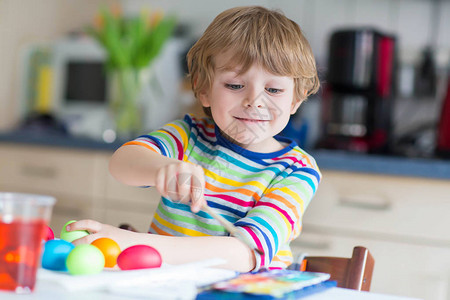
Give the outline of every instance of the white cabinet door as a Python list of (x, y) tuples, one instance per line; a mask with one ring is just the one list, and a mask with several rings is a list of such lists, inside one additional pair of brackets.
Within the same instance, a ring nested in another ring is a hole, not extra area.
[(114, 226), (118, 226), (125, 223), (130, 225), (135, 228), (139, 232), (148, 232), (153, 217), (154, 211), (145, 211), (141, 212), (130, 210), (110, 209), (106, 209), (105, 222), (106, 223)]
[(412, 178), (332, 171), (324, 171), (322, 181), (317, 193), (305, 213), (303, 220), (304, 232), (294, 244), (299, 252), (301, 248), (312, 255), (351, 256), (353, 246), (361, 245), (367, 247), (372, 253), (375, 259), (375, 268), (371, 291), (403, 295), (433, 300), (438, 299), (450, 299), (448, 288), (450, 275), (450, 235), (448, 231), (450, 227), (450, 182), (443, 180), (431, 180), (423, 178)]
[(105, 218), (105, 222), (112, 225), (117, 226), (122, 223), (128, 223), (137, 229), (142, 232), (147, 232), (160, 199), (160, 195), (153, 186), (148, 188), (128, 186), (117, 181), (108, 173), (108, 162), (111, 155), (103, 155), (101, 164), (103, 165), (103, 175), (106, 180), (105, 185), (104, 198)]
[(9, 187), (12, 189), (20, 188), (24, 186), (28, 189), (43, 193), (54, 193), (75, 195), (81, 197), (93, 197), (95, 194), (95, 188), (98, 171), (98, 167), (96, 157), (92, 152), (64, 150), (48, 147), (0, 145), (0, 182), (3, 187)]
[(303, 223), (308, 226), (336, 232), (343, 232), (375, 236), (380, 239), (397, 240), (402, 240), (406, 242), (424, 242), (434, 245), (445, 245), (450, 247), (450, 235), (447, 230), (450, 226), (450, 181), (375, 175), (324, 171), (323, 178), (316, 195), (305, 212)]
[(45, 194), (50, 195), (56, 198), (56, 202), (51, 218), (50, 225), (58, 238), (63, 225), (68, 221), (89, 218), (103, 221), (102, 202), (102, 183), (103, 179), (99, 174), (99, 161), (96, 153), (88, 151), (79, 151), (38, 146), (5, 144), (0, 144), (0, 191)]
[(306, 227), (304, 231), (296, 241), (291, 244), (294, 255), (300, 253), (307, 253), (312, 256), (335, 256), (350, 257), (355, 246), (363, 246), (368, 248), (375, 260), (374, 270), (371, 287), (371, 292), (399, 295), (419, 298), (427, 300), (450, 300), (450, 293), (448, 285), (450, 276), (450, 249), (442, 247), (435, 247), (385, 241), (361, 237), (362, 238), (344, 236), (310, 233)]

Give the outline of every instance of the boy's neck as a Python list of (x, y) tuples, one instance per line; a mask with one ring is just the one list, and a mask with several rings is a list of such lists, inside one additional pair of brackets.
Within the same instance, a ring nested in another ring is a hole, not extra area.
[(263, 153), (270, 153), (274, 152), (279, 151), (285, 148), (288, 145), (284, 145), (273, 137), (267, 139), (258, 143), (248, 144), (243, 144), (238, 142), (230, 137), (224, 132), (219, 128), (218, 128), (220, 132), (221, 135), (226, 139), (232, 143), (252, 152)]

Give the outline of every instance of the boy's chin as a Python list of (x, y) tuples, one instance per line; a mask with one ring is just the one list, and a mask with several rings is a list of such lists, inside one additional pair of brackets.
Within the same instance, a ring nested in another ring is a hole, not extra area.
[(264, 137), (266, 138), (257, 137), (250, 135), (248, 136), (242, 136), (235, 139), (230, 139), (233, 143), (245, 149), (256, 152), (266, 152), (265, 148), (267, 148), (264, 146), (268, 146), (268, 140), (271, 138)]
[(242, 133), (238, 135), (228, 134), (227, 133), (223, 134), (228, 140), (235, 144), (244, 148), (247, 148), (257, 142), (258, 138), (255, 134), (248, 132), (250, 133)]
[(235, 131), (227, 132), (221, 131), (222, 135), (228, 140), (237, 145), (245, 149), (258, 152), (265, 152), (264, 150), (267, 146), (272, 145), (271, 140), (273, 143), (274, 139), (273, 136), (269, 134), (268, 130), (261, 129), (259, 130), (254, 130), (252, 131), (248, 130), (244, 130), (239, 132)]

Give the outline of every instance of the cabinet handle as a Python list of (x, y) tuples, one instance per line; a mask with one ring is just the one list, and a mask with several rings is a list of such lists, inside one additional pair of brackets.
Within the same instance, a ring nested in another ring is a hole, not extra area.
[(344, 196), (339, 198), (338, 202), (340, 206), (369, 210), (386, 211), (391, 208), (391, 202), (386, 198), (381, 196), (375, 195), (353, 195), (349, 196)]
[(36, 177), (49, 179), (53, 179), (57, 177), (57, 170), (54, 168), (42, 166), (30, 165), (23, 165), (20, 170), (21, 174), (28, 177)]

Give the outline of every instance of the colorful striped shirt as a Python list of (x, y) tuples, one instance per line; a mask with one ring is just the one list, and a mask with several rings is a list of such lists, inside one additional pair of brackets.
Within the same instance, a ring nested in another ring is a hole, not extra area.
[[(279, 136), (274, 137), (285, 146), (282, 150), (270, 153), (259, 153), (247, 150), (227, 140), (210, 118), (197, 119), (190, 115), (186, 115), (183, 120), (177, 120), (148, 135), (144, 135), (124, 145), (140, 145), (168, 157), (203, 166), (206, 182), (204, 195), (209, 205), (225, 218), (235, 224), (246, 237), (252, 241), (254, 247), (262, 250), (263, 254), (255, 253), (257, 270), (261, 268), (285, 268), (292, 263), (292, 254), (288, 243), (299, 236), (302, 226), (302, 215), (316, 191), (321, 175), (315, 160), (290, 139)], [(176, 236), (228, 236), (226, 229), (204, 211), (192, 213), (189, 205), (172, 201), (168, 198), (162, 197), (154, 216), (149, 232), (158, 234)]]

